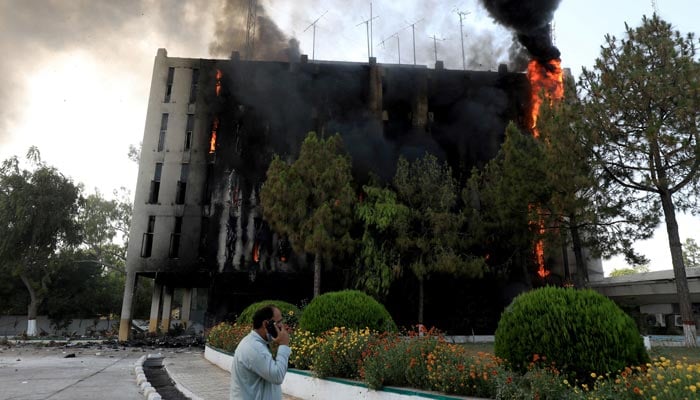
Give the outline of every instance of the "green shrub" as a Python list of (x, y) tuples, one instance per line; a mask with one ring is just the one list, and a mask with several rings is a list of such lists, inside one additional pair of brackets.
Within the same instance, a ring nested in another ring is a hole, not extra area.
[(251, 325), (253, 321), (253, 314), (261, 308), (268, 305), (273, 305), (279, 309), (286, 324), (292, 327), (295, 327), (298, 321), (299, 316), (301, 313), (298, 307), (290, 303), (278, 300), (266, 300), (251, 304), (243, 310), (236, 320), (237, 323), (243, 325)]
[(364, 352), (360, 365), (360, 376), (368, 385), (372, 389), (379, 389), (384, 386), (403, 386), (428, 389), (430, 385), (428, 381), (428, 356), (435, 348), (441, 339), (436, 335), (402, 337), (394, 333), (384, 333), (372, 338)]
[(498, 357), (506, 359), (515, 370), (525, 372), (533, 359), (544, 358), (559, 368), (574, 374), (581, 381), (587, 380), (591, 372), (601, 373), (614, 372), (630, 365), (638, 365), (648, 362), (648, 356), (644, 348), (643, 341), (633, 320), (610, 300), (594, 291), (547, 287), (520, 294), (503, 313), (495, 333), (494, 351)]
[(326, 293), (315, 298), (308, 304), (299, 320), (299, 328), (317, 335), (335, 327), (341, 327), (359, 329), (368, 328), (373, 331), (396, 331), (397, 328), (392, 318), (383, 305), (364, 293), (354, 290), (343, 291)]
[(313, 335), (309, 332), (298, 329), (291, 334), (290, 339), (290, 347), (292, 351), (289, 361), (290, 366), (299, 369), (307, 370), (312, 368), (312, 361), (320, 346), (324, 338)]
[(207, 344), (222, 350), (233, 353), (240, 342), (244, 337), (250, 333), (251, 327), (247, 325), (232, 324), (228, 322), (222, 322), (210, 329), (206, 336), (207, 338)]
[(343, 328), (335, 328), (326, 332), (322, 335), (312, 359), (312, 367), (315, 374), (319, 377), (335, 377), (355, 379), (359, 377), (358, 364), (370, 338), (370, 331), (367, 329), (360, 330)]

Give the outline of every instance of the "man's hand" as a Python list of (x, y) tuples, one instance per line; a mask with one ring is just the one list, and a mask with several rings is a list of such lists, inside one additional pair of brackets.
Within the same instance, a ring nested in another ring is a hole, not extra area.
[(273, 339), (273, 341), (280, 345), (289, 345), (290, 339), (289, 334), (283, 324), (278, 324), (280, 325), (274, 324), (275, 328), (277, 329), (278, 333), (277, 337)]

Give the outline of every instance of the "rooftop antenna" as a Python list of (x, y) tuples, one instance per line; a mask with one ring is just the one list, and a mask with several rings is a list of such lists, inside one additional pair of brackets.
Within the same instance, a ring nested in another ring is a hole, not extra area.
[(552, 22), (550, 24), (550, 34), (553, 46), (554, 45), (556, 45), (556, 24), (554, 20), (552, 20)]
[(246, 25), (245, 59), (249, 60), (253, 60), (254, 50), (254, 46), (256, 26), (257, 14), (257, 0), (248, 0), (248, 9)]
[(465, 58), (464, 45), (463, 22), (464, 17), (465, 17), (471, 13), (467, 11), (468, 12), (461, 11), (455, 8), (453, 11), (457, 13), (459, 17), (460, 23), (460, 34), (461, 44), (462, 56), (463, 70), (466, 70)]
[[(367, 37), (368, 58), (371, 58), (373, 53), (372, 53), (370, 45), (370, 39), (371, 35), (370, 28), (370, 24), (373, 19), (379, 18), (379, 16), (376, 16), (372, 17), (370, 13), (370, 18), (357, 24), (356, 26), (360, 26), (362, 24), (366, 24), (367, 36)], [(371, 8), (371, 2), (370, 4), (370, 10)]]
[(313, 26), (313, 31), (312, 52), (312, 60), (316, 59), (315, 58), (315, 39), (316, 25), (319, 20), (324, 16), (325, 16), (328, 11), (327, 9), (326, 11), (309, 25), (303, 32), (305, 32), (310, 28)]
[(437, 55), (437, 42), (438, 40), (443, 41), (447, 40), (444, 38), (439, 38), (434, 35), (432, 36), (428, 36), (433, 39), (434, 43), (434, 48), (435, 60), (436, 64), (438, 60)]
[(393, 38), (394, 36), (397, 40), (398, 62), (398, 64), (401, 64), (400, 49), (400, 43), (399, 32), (401, 31), (397, 31), (397, 32), (389, 36), (382, 40), (383, 41), (379, 44), (382, 45), (384, 47), (385, 42), (389, 39)]
[(412, 29), (413, 49), (413, 53), (414, 65), (416, 65), (416, 57), (415, 38), (415, 25), (423, 20), (423, 18), (419, 19), (414, 22), (407, 25), (404, 29), (408, 27), (409, 25)]

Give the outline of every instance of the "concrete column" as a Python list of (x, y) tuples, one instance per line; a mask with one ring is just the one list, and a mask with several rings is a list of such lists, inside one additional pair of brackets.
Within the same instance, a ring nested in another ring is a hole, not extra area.
[(369, 64), (369, 90), (368, 107), (371, 114), (381, 122), (383, 105), (382, 80), (382, 72), (374, 57), (371, 57)]
[(122, 308), (120, 318), (119, 341), (124, 341), (128, 340), (130, 335), (133, 304), (133, 298), (136, 282), (136, 272), (129, 270), (126, 277)]
[(163, 305), (161, 317), (161, 329), (162, 333), (167, 333), (170, 328), (170, 324), (172, 301), (173, 293), (175, 289), (169, 286), (164, 286), (163, 295)]
[(186, 328), (190, 326), (190, 318), (192, 301), (193, 289), (191, 288), (185, 288), (183, 294), (181, 313), (180, 317), (180, 321), (185, 325), (182, 325)]
[(415, 84), (414, 89), (415, 90), (412, 101), (412, 126), (416, 127), (425, 128), (428, 121), (428, 98), (427, 94), (428, 90), (427, 83), (428, 77), (426, 73), (422, 73)]
[(152, 302), (150, 312), (149, 324), (148, 333), (156, 333), (158, 324), (158, 320), (160, 308), (160, 304), (162, 293), (162, 284), (154, 282), (152, 297)]

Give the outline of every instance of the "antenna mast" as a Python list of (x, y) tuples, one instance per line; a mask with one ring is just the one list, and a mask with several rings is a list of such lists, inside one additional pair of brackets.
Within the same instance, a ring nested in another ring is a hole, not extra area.
[(437, 42), (438, 40), (443, 41), (447, 39), (443, 38), (438, 38), (434, 35), (432, 36), (428, 36), (433, 39), (434, 43), (434, 48), (435, 60), (436, 64), (438, 59), (437, 56)]
[(329, 11), (327, 10), (308, 26), (303, 32), (306, 32), (309, 28), (313, 26), (313, 32), (312, 51), (312, 60), (316, 59), (315, 58), (315, 41), (316, 25), (319, 20)]
[(370, 45), (370, 35), (371, 37), (370, 28), (370, 23), (373, 19), (380, 18), (377, 16), (375, 16), (363, 21), (356, 25), (357, 26), (364, 24), (366, 25), (367, 35), (368, 58), (372, 57), (372, 53)]
[(397, 31), (397, 32), (387, 37), (380, 42), (380, 45), (384, 46), (385, 42), (389, 39), (393, 37), (395, 37), (397, 40), (398, 61), (398, 64), (401, 64), (400, 49), (400, 43), (399, 32), (401, 31)]
[(414, 65), (416, 65), (416, 57), (415, 38), (415, 25), (423, 20), (423, 18), (420, 19), (412, 23), (407, 25), (404, 29), (408, 27), (409, 25), (412, 29), (413, 49), (413, 53)]
[(454, 11), (458, 14), (460, 21), (460, 32), (461, 46), (462, 54), (463, 70), (466, 70), (465, 60), (464, 45), (463, 23), (463, 18), (470, 14), (470, 12), (464, 12), (456, 9), (452, 11)]
[(248, 0), (248, 12), (246, 26), (246, 35), (245, 52), (244, 57), (248, 60), (252, 60), (254, 55), (254, 46), (256, 26), (257, 14), (257, 0)]

